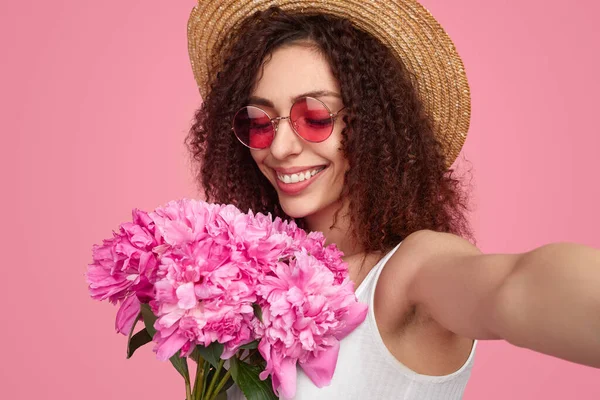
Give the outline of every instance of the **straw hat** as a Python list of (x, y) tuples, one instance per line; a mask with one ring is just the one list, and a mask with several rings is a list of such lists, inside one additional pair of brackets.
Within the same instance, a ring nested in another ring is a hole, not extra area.
[(434, 132), (445, 150), (447, 168), (452, 165), (465, 141), (470, 122), (470, 92), (462, 61), (448, 35), (427, 9), (413, 0), (228, 0), (199, 0), (198, 5), (192, 10), (188, 23), (188, 48), (193, 71), (200, 93), (204, 97), (208, 93), (209, 71), (219, 71), (222, 55), (213, 53), (213, 48), (246, 17), (275, 5), (287, 11), (307, 13), (325, 13), (349, 19), (357, 27), (369, 33), (388, 46), (413, 74), (417, 89), (428, 113), (432, 118)]

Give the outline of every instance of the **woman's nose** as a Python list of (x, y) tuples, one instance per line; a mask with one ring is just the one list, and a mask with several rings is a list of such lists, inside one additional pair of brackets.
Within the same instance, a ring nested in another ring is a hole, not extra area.
[(270, 146), (270, 150), (274, 158), (282, 160), (292, 155), (299, 154), (302, 150), (303, 146), (302, 139), (293, 131), (291, 124), (293, 124), (290, 118), (283, 118), (276, 121), (276, 131), (272, 142)]

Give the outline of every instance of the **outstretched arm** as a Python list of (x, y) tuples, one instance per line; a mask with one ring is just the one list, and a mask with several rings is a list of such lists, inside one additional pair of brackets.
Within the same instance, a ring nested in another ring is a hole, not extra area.
[(407, 244), (419, 255), (418, 266), (415, 270), (408, 292), (409, 300), (419, 305), (444, 327), (457, 334), (475, 339), (503, 339), (519, 347), (523, 347), (578, 363), (600, 368), (600, 250), (574, 243), (557, 243), (549, 244), (521, 254), (483, 254), (469, 242), (455, 235), (430, 231), (419, 231), (407, 237), (401, 247)]

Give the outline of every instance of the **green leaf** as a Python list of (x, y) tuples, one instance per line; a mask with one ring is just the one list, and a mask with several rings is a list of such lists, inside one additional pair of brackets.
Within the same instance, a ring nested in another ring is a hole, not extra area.
[(152, 337), (148, 333), (145, 328), (138, 332), (132, 337), (130, 339), (128, 343), (127, 356), (128, 360), (138, 348), (152, 341)]
[(258, 348), (259, 340), (255, 340), (255, 341), (248, 343), (240, 347), (240, 349), (248, 349), (250, 350)]
[(189, 373), (187, 361), (187, 358), (182, 358), (178, 356), (179, 352), (170, 358), (170, 361), (175, 368), (182, 376), (186, 382), (189, 382), (190, 378), (189, 377)]
[(152, 338), (156, 332), (154, 328), (154, 324), (157, 319), (157, 318), (154, 314), (150, 308), (151, 307), (147, 304), (142, 304), (141, 307), (141, 312), (142, 316), (146, 329)]
[(196, 346), (193, 351), (190, 355), (190, 358), (197, 363), (198, 363), (201, 358), (200, 351), (199, 353), (198, 346)]
[[(153, 338), (157, 330), (154, 328), (154, 324), (157, 319), (156, 314), (155, 316), (148, 304), (141, 304), (141, 310), (142, 318), (144, 322), (147, 333)], [(187, 359), (179, 357), (179, 352), (170, 358), (170, 362), (174, 367), (182, 376), (186, 382), (190, 382), (189, 373), (187, 362)]]
[(260, 367), (248, 364), (234, 357), (230, 358), (230, 369), (234, 381), (240, 388), (247, 400), (277, 400), (278, 398), (274, 393), (272, 389), (272, 385), (270, 377), (264, 381), (260, 380), (259, 375), (262, 370)]
[(127, 348), (127, 359), (129, 359), (135, 350), (136, 349), (130, 350), (132, 337), (135, 327), (137, 323), (142, 317), (141, 310), (140, 311), (136, 317), (128, 335)]
[(263, 322), (262, 317), (262, 310), (260, 306), (256, 303), (255, 303), (251, 306), (253, 306), (254, 314), (261, 322)]
[(217, 342), (212, 342), (208, 347), (200, 346), (196, 346), (201, 357), (205, 360), (209, 362), (212, 366), (216, 368), (218, 366), (224, 347), (223, 345)]

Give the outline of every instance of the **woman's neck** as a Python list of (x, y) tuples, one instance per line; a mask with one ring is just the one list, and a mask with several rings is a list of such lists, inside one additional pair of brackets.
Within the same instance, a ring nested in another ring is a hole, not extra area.
[[(314, 214), (304, 217), (305, 226), (308, 231), (318, 231), (323, 232), (327, 245), (334, 243), (339, 250), (343, 252), (346, 257), (364, 252), (362, 246), (354, 240), (354, 236), (351, 231), (351, 224), (349, 212), (349, 203), (346, 199), (341, 205), (341, 202), (337, 202), (321, 210)], [(341, 206), (341, 209), (338, 214), (334, 226), (334, 217), (336, 212)]]

